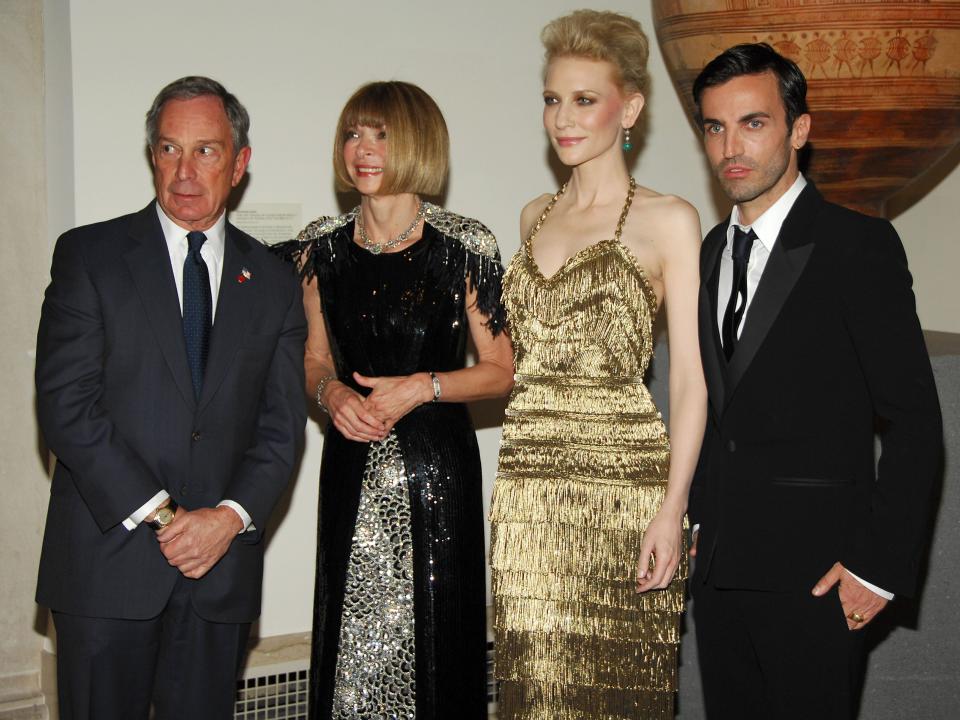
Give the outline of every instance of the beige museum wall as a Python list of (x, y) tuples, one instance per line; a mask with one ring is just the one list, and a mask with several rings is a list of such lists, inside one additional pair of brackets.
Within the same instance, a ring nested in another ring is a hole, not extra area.
[[(335, 120), (345, 98), (363, 81), (394, 78), (418, 82), (434, 96), (446, 114), (452, 137), (453, 163), (447, 206), (483, 220), (497, 233), (505, 259), (518, 248), (517, 212), (528, 198), (557, 187), (540, 121), (538, 31), (548, 19), (584, 4), (575, 0), (466, 2), (459, 0), (369, 1), (357, 4), (310, 0), (169, 1), (153, 6), (121, 0), (45, 0), (44, 13), (61, 30), (56, 46), (60, 55), (47, 59), (48, 84), (68, 73), (66, 85), (47, 95), (48, 147), (60, 165), (50, 179), (50, 228), (44, 223), (41, 118), (42, 64), (36, 52), (19, 60), (24, 71), (11, 71), (16, 46), (8, 36), (38, 31), (40, 2), (0, 0), (3, 97), (12, 88), (30, 102), (1, 104), (4, 150), (35, 161), (15, 170), (4, 160), (2, 267), (7, 269), (3, 308), (8, 340), (2, 351), (14, 381), (3, 385), (6, 488), (15, 488), (0, 505), (4, 572), (15, 581), (3, 584), (0, 597), (12, 611), (0, 619), (0, 631), (21, 639), (24, 657), (39, 644), (30, 601), (40, 533), (38, 507), (47, 491), (33, 423), (31, 384), (33, 336), (53, 239), (69, 225), (97, 221), (141, 208), (152, 197), (150, 174), (143, 150), (142, 116), (160, 86), (184, 74), (205, 73), (223, 81), (247, 106), (253, 118), (251, 179), (240, 204), (277, 202), (301, 204), (303, 222), (338, 208), (332, 186), (329, 157)], [(955, 223), (960, 177), (956, 156), (935, 170), (929, 195), (900, 201), (895, 223), (904, 238), (915, 277), (921, 319), (925, 328), (960, 332), (960, 285), (946, 275), (960, 265)], [(264, 636), (303, 632), (310, 624), (317, 480), (322, 437), (312, 422), (302, 466), (268, 550), (263, 617), (258, 631)], [(706, 229), (723, 216), (696, 139), (684, 117), (654, 41), (650, 64), (654, 82), (648, 109), (649, 136), (635, 171), (640, 183), (688, 198), (699, 210)], [(487, 499), (495, 468), (499, 426), (479, 430)], [(650, 3), (612, 0), (599, 6), (634, 14), (653, 35)], [(0, 681), (9, 664), (26, 667), (4, 643), (0, 658)], [(15, 15), (27, 21), (7, 23)]]

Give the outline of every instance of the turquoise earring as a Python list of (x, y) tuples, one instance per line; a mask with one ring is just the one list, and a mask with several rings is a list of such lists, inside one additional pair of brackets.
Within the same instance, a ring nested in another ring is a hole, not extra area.
[(631, 132), (630, 128), (626, 128), (625, 131), (623, 144), (622, 146), (624, 151), (627, 152), (631, 150), (633, 146), (631, 140)]

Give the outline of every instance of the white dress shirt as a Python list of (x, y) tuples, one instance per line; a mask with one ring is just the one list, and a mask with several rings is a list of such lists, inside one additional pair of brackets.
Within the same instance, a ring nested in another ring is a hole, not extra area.
[(752, 228), (757, 237), (752, 246), (747, 268), (747, 283), (746, 306), (736, 331), (739, 338), (762, 275), (783, 223), (797, 198), (807, 183), (802, 174), (798, 174), (797, 179), (786, 192), (751, 225), (745, 225), (741, 222), (739, 206), (734, 206), (727, 230), (727, 241), (721, 256), (718, 290), (717, 315), (718, 326), (722, 337), (723, 318), (733, 282), (733, 263), (732, 254), (734, 227), (739, 226), (744, 232)]
[[(207, 266), (212, 298), (211, 314), (215, 321), (218, 296), (222, 272), (225, 243), (225, 228), (226, 222), (224, 211), (211, 228), (204, 231), (206, 240), (201, 247), (200, 254)], [(154, 203), (166, 243), (175, 282), (181, 313), (183, 309), (183, 266), (189, 250), (187, 235), (188, 231), (180, 227), (167, 216), (158, 203)], [(122, 522), (127, 530), (133, 530), (164, 501), (170, 496), (163, 489)], [(240, 517), (243, 522), (242, 533), (253, 528), (252, 519), (241, 505), (232, 500), (224, 499), (217, 505), (231, 507)]]
[[(212, 299), (211, 317), (215, 319), (222, 270), (225, 242), (225, 227), (226, 223), (224, 211), (211, 228), (204, 231), (206, 240), (201, 247), (200, 254), (207, 266)], [(181, 313), (183, 309), (183, 268), (189, 249), (187, 237), (188, 231), (180, 227), (169, 218), (157, 202), (156, 207), (167, 246), (176, 286)]]
[[(744, 232), (752, 228), (757, 237), (752, 246), (747, 268), (747, 292), (745, 308), (739, 326), (735, 329), (739, 338), (765, 267), (779, 235), (782, 226), (793, 205), (807, 183), (803, 175), (799, 173), (797, 178), (791, 186), (778, 200), (750, 225), (744, 225), (741, 221), (739, 206), (734, 206), (727, 229), (727, 242), (721, 256), (718, 284), (717, 323), (722, 338), (723, 318), (733, 282), (733, 263), (732, 254), (734, 227), (739, 226)], [(876, 594), (888, 600), (892, 600), (894, 595), (850, 573), (852, 577)]]

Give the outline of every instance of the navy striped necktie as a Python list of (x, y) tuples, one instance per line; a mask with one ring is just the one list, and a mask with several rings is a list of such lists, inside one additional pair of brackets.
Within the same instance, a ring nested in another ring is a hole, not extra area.
[(203, 232), (194, 231), (187, 233), (188, 253), (183, 265), (183, 306), (182, 325), (186, 347), (186, 352), (196, 399), (199, 401), (208, 354), (212, 323), (212, 297), (208, 269), (200, 251), (206, 237)]

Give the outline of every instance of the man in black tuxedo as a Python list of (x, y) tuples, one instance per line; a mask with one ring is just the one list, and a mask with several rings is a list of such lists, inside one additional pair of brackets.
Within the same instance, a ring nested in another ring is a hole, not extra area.
[[(730, 217), (708, 233), (701, 250), (700, 341), (710, 405), (705, 438), (689, 504), (690, 520), (698, 526), (696, 565), (691, 587), (706, 707), (709, 718), (848, 718), (856, 701), (861, 631), (894, 595), (909, 596), (915, 592), (941, 462), (942, 432), (937, 393), (918, 320), (904, 251), (891, 224), (828, 203), (798, 171), (797, 156), (810, 131), (805, 79), (797, 66), (763, 43), (733, 47), (707, 64), (693, 89), (708, 159), (734, 206)], [(879, 465), (874, 464), (874, 429), (883, 441)]]
[(247, 112), (234, 96), (209, 78), (187, 77), (164, 87), (146, 117), (157, 199), (139, 212), (67, 232), (57, 242), (38, 332), (36, 375), (39, 423), (48, 446), (57, 456), (39, 572), (37, 602), (52, 609), (56, 630), (61, 720), (146, 720), (152, 699), (158, 720), (193, 718), (207, 720), (231, 717), (235, 685), (251, 623), (260, 613), (264, 528), (298, 461), (305, 421), (303, 359), (306, 326), (296, 277), (261, 245), (225, 220), (227, 197), (244, 175), (250, 156)]

